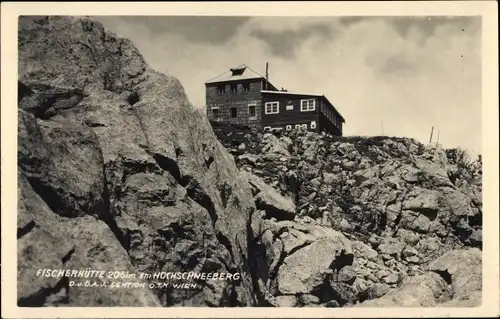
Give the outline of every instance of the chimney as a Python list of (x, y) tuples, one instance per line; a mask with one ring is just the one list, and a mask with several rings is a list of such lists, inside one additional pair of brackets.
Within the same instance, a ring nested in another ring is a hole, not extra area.
[(266, 61), (266, 70), (265, 79), (266, 77), (265, 86), (265, 90), (269, 89), (268, 88), (268, 75), (269, 77), (268, 70), (268, 64)]

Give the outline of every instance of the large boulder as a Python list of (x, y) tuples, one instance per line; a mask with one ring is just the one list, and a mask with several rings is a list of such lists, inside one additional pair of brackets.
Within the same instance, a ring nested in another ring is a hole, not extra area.
[(472, 249), (456, 250), (447, 253), (440, 257), (429, 265), (430, 270), (439, 274), (452, 286), (452, 298), (457, 302), (462, 300), (472, 302), (477, 301), (476, 307), (481, 304), (481, 298), (476, 298), (481, 295), (482, 287), (482, 251), (476, 248), (470, 248)]
[(296, 207), (293, 200), (282, 195), (274, 188), (264, 182), (264, 180), (253, 174), (243, 171), (241, 173), (244, 178), (247, 179), (252, 188), (255, 195), (255, 203), (257, 208), (265, 211), (268, 218), (275, 218), (279, 220), (294, 220)]

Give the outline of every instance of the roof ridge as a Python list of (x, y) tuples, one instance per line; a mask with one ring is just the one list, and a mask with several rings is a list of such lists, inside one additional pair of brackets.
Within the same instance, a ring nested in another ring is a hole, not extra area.
[(260, 76), (260, 77), (265, 78), (264, 76), (263, 76), (258, 72), (251, 68), (247, 66), (245, 66), (253, 72)]
[(219, 77), (220, 77), (225, 74), (231, 71), (226, 71), (206, 81), (205, 83), (209, 82)]

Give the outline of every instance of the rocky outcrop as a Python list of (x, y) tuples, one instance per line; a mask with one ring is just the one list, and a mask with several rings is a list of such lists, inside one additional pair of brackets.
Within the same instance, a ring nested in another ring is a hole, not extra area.
[[(428, 306), (462, 304), (480, 302), (480, 295), (476, 277), (465, 280), (472, 285), (462, 297), (455, 286), (432, 265), (442, 265), (441, 256), (451, 251), (458, 255), (455, 265), (467, 263), (479, 273), (481, 268), (480, 253), (481, 243), (481, 169), (479, 161), (458, 164), (448, 151), (432, 145), (425, 146), (411, 139), (382, 137), (335, 137), (304, 132), (287, 132), (280, 134), (261, 133), (250, 128), (211, 123), (218, 138), (235, 157), (237, 166), (253, 179), (261, 178), (260, 184), (274, 187), (279, 194), (271, 197), (293, 199), (295, 209), (293, 221), (270, 217), (265, 207), (258, 207), (263, 211), (256, 215), (265, 220), (265, 225), (255, 229), (254, 259), (262, 259), (254, 268), (267, 275), (261, 276), (259, 288), (267, 303), (286, 306), (318, 306), (333, 307), (354, 305), (395, 306)], [(342, 243), (350, 257), (337, 264), (336, 243), (325, 244), (324, 255), (319, 255), (313, 247), (322, 245), (322, 241), (311, 235), (310, 229), (336, 230), (343, 237)], [(461, 251), (474, 252), (475, 263), (461, 255)], [(288, 224), (288, 230), (269, 226), (271, 222)], [(280, 280), (286, 279), (286, 289), (280, 291)], [(247, 146), (243, 149), (231, 143), (231, 139)], [(283, 277), (278, 276), (281, 269), (289, 274)], [(286, 247), (302, 247), (297, 251)], [(297, 296), (309, 296), (303, 300)], [(224, 134), (230, 131), (231, 137)], [(302, 266), (310, 263), (315, 266)]]
[[(255, 208), (250, 187), (241, 180), (233, 159), (216, 140), (209, 124), (189, 103), (181, 85), (175, 78), (151, 70), (131, 42), (105, 30), (90, 18), (52, 17), (21, 17), (19, 24), (19, 169), (20, 209), (18, 230), (19, 286), (19, 305), (57, 305), (88, 306), (107, 305), (130, 306), (170, 305), (219, 306), (254, 305), (253, 286), (249, 276), (247, 230), (251, 215)], [(36, 277), (38, 268), (116, 270), (140, 273), (187, 271), (241, 273), (241, 279), (228, 281), (199, 281), (195, 290), (163, 289), (113, 289), (69, 287), (68, 279)]]

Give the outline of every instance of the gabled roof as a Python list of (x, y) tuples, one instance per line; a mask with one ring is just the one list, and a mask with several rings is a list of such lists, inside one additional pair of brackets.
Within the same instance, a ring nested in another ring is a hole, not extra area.
[(205, 84), (234, 81), (249, 79), (266, 79), (264, 77), (248, 67), (243, 64), (235, 68), (232, 68), (228, 71), (212, 79), (205, 82)]

